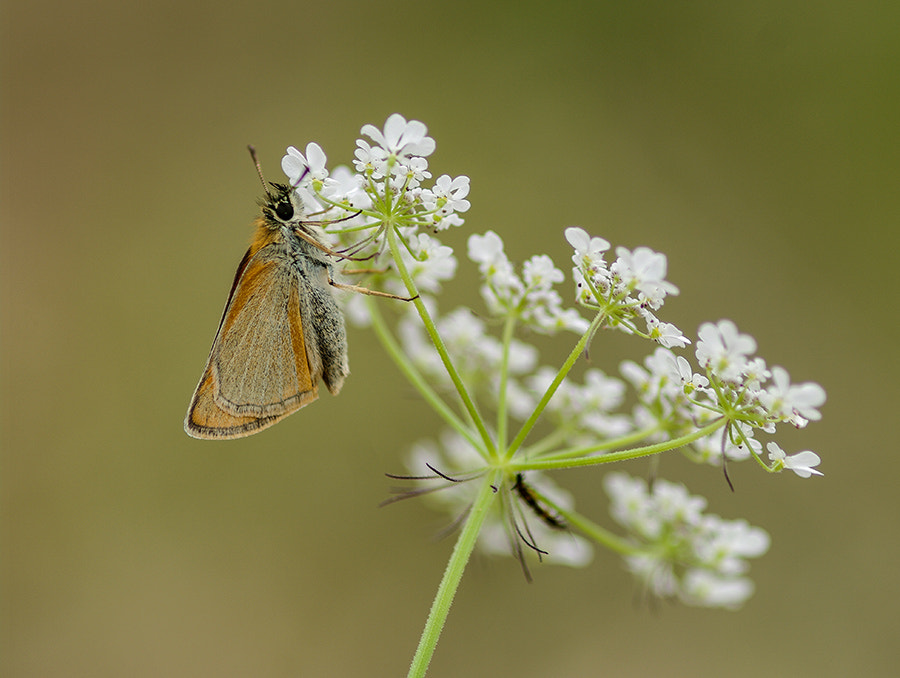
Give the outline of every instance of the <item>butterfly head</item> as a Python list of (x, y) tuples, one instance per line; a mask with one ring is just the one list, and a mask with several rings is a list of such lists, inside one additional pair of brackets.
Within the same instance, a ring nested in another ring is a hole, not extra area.
[(302, 202), (292, 186), (270, 182), (272, 188), (260, 202), (263, 214), (267, 221), (273, 225), (282, 224), (287, 224), (297, 221), (302, 213)]

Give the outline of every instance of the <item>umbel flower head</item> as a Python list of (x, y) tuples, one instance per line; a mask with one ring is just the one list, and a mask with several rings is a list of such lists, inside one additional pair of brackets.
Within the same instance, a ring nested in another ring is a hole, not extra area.
[[(678, 288), (666, 280), (667, 262), (665, 255), (642, 246), (632, 251), (620, 246), (616, 249), (617, 259), (607, 267), (605, 256), (610, 244), (604, 239), (591, 236), (581, 228), (571, 227), (565, 230), (566, 238), (575, 251), (572, 260), (575, 265), (573, 272), (577, 290), (577, 302), (584, 307), (604, 313), (608, 326), (651, 338), (667, 348), (686, 346), (690, 342), (673, 324), (661, 322), (654, 313), (662, 307), (666, 296), (678, 294)], [(637, 328), (643, 324), (647, 329), (643, 333)]]
[(501, 316), (512, 314), (522, 323), (540, 332), (551, 333), (564, 329), (581, 333), (587, 329), (588, 324), (575, 309), (564, 309), (561, 297), (552, 287), (564, 280), (564, 275), (547, 255), (535, 255), (525, 262), (520, 275), (506, 256), (501, 238), (491, 230), (483, 235), (472, 235), (468, 242), (468, 257), (478, 265), (482, 278), (481, 294), (491, 314)]
[(611, 499), (611, 512), (614, 519), (629, 532), (635, 550), (626, 557), (627, 566), (642, 582), (648, 592), (659, 597), (675, 597), (688, 604), (712, 607), (738, 607), (753, 593), (753, 583), (742, 576), (748, 568), (745, 559), (760, 556), (768, 550), (770, 542), (768, 533), (741, 520), (729, 521), (703, 512), (707, 503), (704, 498), (689, 495), (683, 486), (657, 479), (650, 488), (646, 482), (615, 471), (604, 477), (604, 486)]
[[(521, 261), (512, 261), (497, 230), (469, 234), (464, 262), (441, 239), (445, 230), (463, 226), (470, 209), (468, 176), (432, 175), (429, 159), (437, 147), (424, 124), (393, 114), (382, 128), (364, 124), (351, 166), (328, 170), (326, 153), (316, 144), (289, 148), (281, 164), (308, 211), (334, 238), (346, 276), (367, 275), (367, 284), (414, 301), (389, 308), (356, 294), (342, 299), (349, 319), (371, 326), (393, 360), (446, 426), (445, 431), (413, 445), (406, 482), (398, 497), (420, 496), (451, 516), (450, 523), (464, 534), (472, 523), (478, 531), (470, 543), (491, 554), (516, 556), (528, 573), (527, 561), (586, 566), (596, 545), (618, 552), (648, 594), (704, 606), (738, 608), (753, 592), (746, 562), (769, 549), (768, 534), (740, 520), (727, 520), (706, 512), (706, 500), (658, 477), (652, 484), (619, 472), (594, 475), (609, 497), (612, 520), (626, 534), (620, 537), (579, 512), (575, 497), (549, 476), (559, 469), (599, 466), (678, 450), (691, 461), (719, 466), (752, 460), (771, 473), (788, 469), (801, 478), (819, 476), (820, 457), (810, 450), (788, 455), (772, 438), (784, 423), (800, 429), (819, 419), (826, 392), (817, 383), (793, 383), (787, 371), (756, 356), (757, 342), (730, 320), (703, 323), (693, 339), (663, 317), (665, 301), (680, 292), (668, 278), (667, 256), (646, 246), (619, 247), (576, 226), (557, 234), (572, 246), (571, 281), (549, 255), (539, 252)], [(612, 329), (649, 343), (646, 358), (622, 361), (614, 375), (584, 361), (600, 329)], [(478, 271), (481, 302), (443, 308), (439, 296), (462, 270)], [(562, 350), (547, 349), (546, 336), (570, 339)]]
[(333, 231), (346, 235), (372, 231), (377, 232), (368, 243), (376, 247), (381, 243), (376, 236), (381, 236), (387, 226), (404, 229), (407, 235), (421, 229), (439, 231), (465, 223), (460, 215), (469, 209), (469, 178), (464, 176), (452, 177), (443, 174), (428, 188), (422, 183), (431, 178), (427, 158), (435, 150), (435, 142), (427, 133), (426, 125), (418, 121), (408, 121), (400, 114), (392, 114), (381, 131), (373, 125), (364, 125), (360, 132), (372, 142), (358, 139), (354, 162), (355, 174), (342, 167), (330, 174), (326, 166), (326, 153), (315, 143), (308, 144), (305, 154), (290, 146), (281, 166), (310, 212), (316, 212), (320, 221), (334, 223)]

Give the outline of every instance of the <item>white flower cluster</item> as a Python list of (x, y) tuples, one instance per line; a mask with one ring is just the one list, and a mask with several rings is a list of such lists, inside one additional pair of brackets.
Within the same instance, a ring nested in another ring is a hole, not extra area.
[[(460, 214), (468, 211), (469, 178), (464, 176), (452, 178), (442, 174), (429, 189), (421, 184), (430, 177), (427, 158), (435, 149), (435, 141), (427, 135), (427, 127), (419, 121), (406, 121), (402, 115), (394, 114), (388, 118), (383, 131), (372, 125), (364, 125), (360, 132), (371, 139), (374, 144), (358, 139), (354, 164), (356, 175), (345, 168), (338, 168), (331, 177), (326, 167), (327, 158), (321, 147), (312, 142), (307, 146), (305, 155), (291, 146), (282, 160), (282, 168), (312, 213), (335, 207), (344, 211), (363, 210), (364, 222), (371, 226), (379, 225), (380, 212), (368, 213), (374, 204), (388, 205), (391, 215), (400, 226), (429, 228), (439, 230), (464, 224)], [(322, 221), (346, 216), (329, 211)], [(346, 220), (356, 227), (360, 221)]]
[(581, 334), (590, 324), (582, 318), (575, 309), (563, 309), (561, 296), (552, 287), (564, 280), (563, 274), (547, 255), (535, 255), (524, 263), (521, 277), (505, 254), (502, 240), (495, 232), (489, 231), (483, 235), (472, 235), (468, 242), (469, 259), (478, 264), (483, 281), (481, 293), (491, 313), (498, 316), (514, 315), (526, 325), (540, 332), (552, 333), (564, 328)]
[(690, 495), (683, 486), (657, 479), (649, 489), (646, 482), (619, 471), (605, 475), (604, 486), (611, 500), (611, 514), (618, 523), (628, 530), (635, 552), (626, 557), (627, 566), (653, 595), (666, 598), (676, 597), (687, 604), (701, 606), (734, 608), (740, 606), (753, 592), (753, 583), (742, 575), (749, 569), (745, 559), (763, 555), (769, 549), (770, 539), (766, 532), (741, 520), (730, 521), (703, 512), (707, 505), (704, 498)]
[[(666, 281), (667, 263), (665, 255), (641, 246), (632, 251), (620, 246), (616, 249), (617, 259), (608, 266), (604, 257), (611, 244), (606, 239), (591, 236), (581, 228), (571, 227), (565, 230), (566, 239), (575, 251), (572, 258), (575, 265), (573, 271), (577, 291), (576, 298), (580, 305), (605, 313), (608, 326), (649, 337), (665, 347), (682, 347), (691, 342), (673, 324), (661, 322), (653, 312), (661, 308), (667, 295), (678, 295), (678, 288)], [(647, 328), (646, 333), (640, 331), (636, 325), (641, 319)]]
[[(635, 388), (640, 400), (633, 414), (638, 428), (658, 428), (657, 440), (681, 435), (722, 415), (727, 415), (733, 424), (692, 444), (691, 450), (696, 459), (720, 464), (723, 456), (731, 460), (747, 459), (751, 454), (760, 457), (762, 443), (755, 439), (755, 431), (773, 434), (778, 423), (788, 423), (799, 428), (821, 418), (819, 410), (826, 398), (824, 389), (816, 383), (793, 385), (786, 370), (777, 366), (769, 370), (762, 358), (753, 356), (757, 344), (751, 336), (740, 333), (732, 321), (723, 320), (716, 324), (706, 323), (699, 328), (695, 357), (705, 373), (694, 373), (687, 359), (660, 347), (645, 359), (643, 367), (628, 360), (621, 365), (622, 374)], [(809, 450), (788, 457), (775, 443), (769, 443), (769, 459), (774, 462), (772, 470), (790, 469), (803, 478), (822, 473), (811, 469), (819, 463), (819, 457)]]
[[(344, 256), (372, 277), (367, 285), (417, 299), (399, 319), (396, 342), (380, 312), (357, 294), (346, 298), (347, 316), (360, 322), (377, 319), (376, 332), (413, 383), (453, 430), (414, 447), (408, 480), (418, 484), (404, 496), (427, 496), (461, 519), (475, 500), (496, 496), (478, 542), (487, 552), (512, 554), (524, 562), (524, 550), (571, 566), (589, 562), (594, 541), (628, 553), (627, 564), (653, 594), (698, 605), (737, 607), (753, 592), (745, 577), (746, 559), (764, 554), (770, 541), (763, 530), (703, 513), (707, 502), (662, 479), (648, 484), (616, 472), (604, 479), (614, 519), (630, 532), (630, 545), (620, 549), (614, 536), (574, 512), (572, 498), (538, 471), (636, 458), (680, 447), (693, 460), (714, 464), (753, 458), (772, 472), (788, 469), (804, 479), (818, 474), (819, 457), (809, 450), (788, 456), (776, 442), (767, 442), (768, 464), (758, 432), (771, 435), (782, 422), (801, 428), (818, 419), (826, 392), (816, 383), (792, 384), (787, 371), (756, 356), (756, 341), (727, 320), (700, 326), (694, 352), (697, 367), (672, 349), (685, 349), (692, 341), (657, 315), (668, 296), (679, 292), (667, 279), (667, 257), (646, 247), (615, 249), (616, 259), (606, 263), (610, 243), (579, 228), (567, 228), (564, 235), (573, 249), (575, 303), (593, 314), (589, 322), (555, 290), (566, 277), (548, 256), (539, 253), (518, 266), (507, 258), (502, 238), (492, 231), (468, 237), (468, 258), (478, 266), (488, 319), (463, 306), (441, 315), (435, 295), (457, 272), (455, 253), (434, 234), (461, 223), (468, 207), (469, 178), (440, 175), (432, 184), (427, 157), (436, 149), (424, 124), (394, 114), (380, 130), (365, 124), (356, 145), (354, 167), (328, 171), (323, 149), (310, 143), (303, 154), (291, 146), (281, 164), (311, 215), (339, 237)], [(571, 371), (598, 328), (612, 327), (653, 341), (659, 346), (639, 364), (627, 360), (619, 365), (623, 381), (592, 367), (576, 382)], [(561, 366), (541, 366), (537, 348), (514, 335), (521, 328), (547, 335), (569, 330), (581, 336)], [(629, 414), (621, 412), (627, 383), (634, 389), (637, 401)], [(459, 412), (446, 403), (448, 392), (459, 395)], [(555, 516), (560, 513), (573, 523), (570, 531)]]
[[(522, 422), (532, 413), (558, 370), (549, 367), (538, 367), (538, 351), (534, 346), (511, 337), (506, 345), (488, 331), (488, 324), (464, 306), (441, 316), (434, 299), (424, 298), (445, 347), (462, 379), (488, 404), (505, 400), (508, 413)], [(552, 288), (565, 278), (547, 255), (536, 255), (525, 261), (520, 275), (505, 254), (503, 242), (497, 234), (490, 231), (483, 235), (472, 235), (468, 241), (469, 259), (478, 264), (482, 279), (481, 293), (491, 315), (514, 321), (517, 325), (545, 334), (568, 330), (583, 334), (590, 325), (574, 308), (563, 308), (561, 296)], [(624, 383), (595, 369), (586, 371), (584, 384), (580, 385), (570, 378), (565, 380), (550, 402), (550, 417), (561, 439), (585, 442), (591, 437), (620, 435), (630, 431), (630, 419), (612, 412), (622, 404), (625, 387)], [(429, 380), (443, 390), (452, 388), (452, 382), (431, 340), (413, 308), (400, 321), (399, 331), (404, 353)]]
[[(291, 146), (282, 160), (282, 168), (302, 200), (308, 214), (313, 214), (346, 244), (355, 240), (354, 256), (360, 255), (358, 234), (369, 231), (369, 237), (361, 242), (368, 252), (367, 269), (387, 266), (389, 259), (381, 238), (387, 225), (397, 228), (404, 241), (404, 259), (418, 287), (425, 292), (438, 292), (441, 282), (452, 278), (456, 270), (456, 262), (451, 249), (420, 229), (437, 232), (465, 223), (460, 215), (469, 209), (469, 179), (465, 176), (442, 175), (428, 188), (422, 183), (431, 178), (427, 158), (435, 149), (435, 142), (427, 133), (426, 125), (418, 121), (408, 121), (397, 113), (388, 118), (383, 131), (372, 125), (364, 125), (360, 131), (372, 141), (358, 139), (354, 163), (356, 173), (343, 166), (329, 174), (326, 155), (319, 145), (312, 143), (307, 145), (305, 154)], [(395, 279), (386, 286), (399, 293), (403, 292)], [(360, 317), (358, 307), (351, 310), (352, 317)]]

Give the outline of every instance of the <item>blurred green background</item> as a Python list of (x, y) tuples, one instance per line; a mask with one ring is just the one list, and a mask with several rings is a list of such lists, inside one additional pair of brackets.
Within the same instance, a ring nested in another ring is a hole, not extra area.
[[(121, 2), (2, 3), (2, 674), (10, 676), (404, 676), (453, 541), (430, 539), (446, 520), (416, 501), (378, 509), (410, 443), (434, 432), (436, 420), (398, 376), (368, 331), (350, 330), (352, 376), (338, 399), (329, 396), (262, 435), (231, 443), (195, 442), (182, 432), (183, 413), (200, 374), (261, 192), (244, 145), (254, 142), (272, 179), (285, 147), (319, 141), (333, 164), (349, 162), (359, 128), (396, 112), (426, 122), (438, 145), (432, 170), (473, 179), (467, 224), (444, 239), (464, 256), (467, 235), (495, 228), (516, 260), (544, 251), (569, 268), (562, 228), (575, 223), (624, 246), (647, 245), (669, 256), (669, 279), (682, 289), (662, 316), (693, 335), (700, 322), (728, 317), (757, 338), (764, 359), (787, 367), (795, 381), (818, 380), (829, 392), (822, 422), (779, 439), (787, 450), (813, 449), (821, 455), (824, 479), (765, 475), (751, 463), (731, 467), (737, 493), (729, 493), (718, 470), (667, 457), (661, 473), (710, 498), (710, 511), (765, 527), (774, 538), (771, 553), (751, 567), (758, 591), (740, 613), (642, 605), (618, 559), (602, 552), (586, 571), (540, 565), (530, 586), (512, 561), (477, 559), (469, 568), (431, 668), (432, 676), (889, 675), (898, 669), (898, 455), (883, 427), (898, 410), (897, 224), (900, 213), (900, 6), (893, 3), (787, 2), (674, 3), (528, 2)], [(605, 522), (599, 470), (555, 474), (590, 514)], [(593, 344), (592, 355), (607, 370), (646, 347), (606, 334)], [(464, 281), (449, 289), (444, 308), (467, 301), (476, 286)], [(568, 350), (570, 338), (546, 345), (544, 362), (559, 362)], [(474, 271), (461, 256), (461, 278)]]

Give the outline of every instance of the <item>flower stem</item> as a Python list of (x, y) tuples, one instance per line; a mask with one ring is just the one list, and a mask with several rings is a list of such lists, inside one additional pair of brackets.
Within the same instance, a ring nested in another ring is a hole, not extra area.
[(656, 425), (614, 439), (610, 439), (587, 447), (583, 446), (544, 453), (539, 451), (535, 452), (532, 447), (527, 448), (532, 458), (544, 461), (577, 458), (610, 449), (622, 448), (648, 438), (662, 429), (661, 425)]
[(408, 673), (408, 678), (420, 678), (425, 676), (467, 563), (473, 551), (480, 531), (496, 494), (494, 489), (499, 481), (501, 470), (493, 470), (482, 477), (481, 486), (458, 539), (441, 581)]
[(594, 523), (575, 511), (570, 511), (560, 506), (549, 497), (540, 492), (539, 488), (529, 487), (532, 494), (541, 502), (547, 505), (564, 520), (567, 526), (582, 533), (590, 539), (605, 546), (620, 555), (631, 555), (641, 551), (640, 547)]
[(507, 468), (511, 471), (544, 470), (580, 467), (603, 464), (649, 456), (681, 447), (709, 435), (726, 425), (728, 420), (723, 417), (689, 434), (663, 442), (622, 451), (574, 459), (568, 458), (526, 461), (519, 463), (511, 463)]
[(475, 450), (481, 450), (481, 444), (471, 428), (464, 422), (455, 413), (434, 390), (423, 376), (411, 363), (389, 330), (377, 303), (370, 296), (367, 300), (373, 329), (384, 349), (407, 379), (439, 416), (443, 418), (446, 423), (466, 439)]
[(508, 423), (507, 400), (507, 388), (509, 376), (509, 357), (512, 339), (516, 325), (516, 316), (512, 314), (507, 317), (504, 325), (502, 341), (502, 353), (500, 369), (500, 383), (498, 396), (497, 417), (497, 443), (498, 449), (503, 450), (507, 442)]
[(589, 341), (606, 316), (602, 312), (597, 314), (589, 327), (572, 350), (563, 365), (528, 419), (522, 426), (519, 432), (504, 453), (505, 459), (509, 460), (522, 445), (550, 400), (581, 354)]
[(447, 351), (442, 339), (426, 306), (418, 294), (418, 290), (402, 258), (399, 248), (398, 237), (395, 228), (388, 226), (386, 232), (387, 239), (394, 264), (410, 295), (414, 297), (413, 301), (426, 330), (430, 337), (463, 403), (482, 439), (484, 446), (492, 455), (496, 454), (496, 447), (474, 402), (468, 392)]

